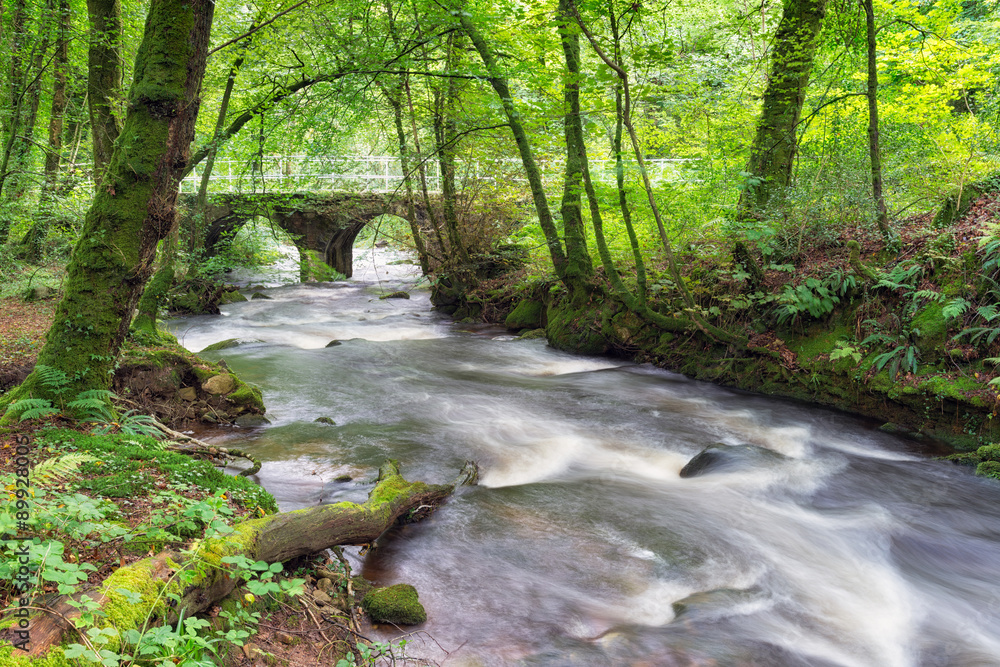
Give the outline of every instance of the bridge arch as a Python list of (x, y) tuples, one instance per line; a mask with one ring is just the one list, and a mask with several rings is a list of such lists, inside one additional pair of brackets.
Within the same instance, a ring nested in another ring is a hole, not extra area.
[[(256, 217), (265, 217), (289, 233), (302, 254), (306, 251), (312, 251), (338, 272), (348, 277), (353, 275), (353, 244), (358, 235), (372, 220), (386, 214), (408, 219), (408, 207), (405, 202), (387, 194), (308, 193), (250, 194), (227, 193), (209, 196), (205, 213), (205, 248), (211, 251), (229, 234)], [(180, 195), (180, 219), (190, 224), (196, 199), (196, 195)], [(419, 204), (414, 207), (419, 222), (427, 218), (426, 206)]]

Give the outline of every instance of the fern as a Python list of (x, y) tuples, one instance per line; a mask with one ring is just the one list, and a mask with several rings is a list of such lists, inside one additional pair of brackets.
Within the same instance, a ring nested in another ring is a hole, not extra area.
[(945, 298), (943, 294), (934, 290), (919, 290), (913, 293), (913, 297), (915, 300), (920, 299), (927, 299), (934, 302), (940, 302)]
[(37, 398), (28, 398), (17, 401), (9, 407), (9, 411), (20, 416), (18, 422), (49, 416), (60, 412), (49, 400)]
[(64, 393), (68, 388), (70, 381), (70, 377), (63, 371), (59, 369), (45, 365), (37, 364), (34, 369), (43, 385), (48, 388), (49, 392), (56, 395)]
[(98, 461), (96, 457), (81, 453), (70, 453), (64, 455), (50, 458), (37, 464), (33, 470), (33, 479), (40, 481), (64, 481), (84, 463)]
[(943, 306), (942, 311), (942, 315), (945, 321), (956, 319), (961, 316), (971, 307), (971, 303), (967, 300), (961, 297), (956, 297)]
[(77, 395), (76, 399), (67, 404), (67, 407), (84, 416), (84, 420), (109, 421), (115, 421), (116, 417), (110, 401), (116, 396), (112, 391), (97, 389), (84, 391)]

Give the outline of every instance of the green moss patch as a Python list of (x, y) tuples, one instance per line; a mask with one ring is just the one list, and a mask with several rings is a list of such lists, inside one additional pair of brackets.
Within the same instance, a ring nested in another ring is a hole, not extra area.
[(507, 328), (512, 330), (531, 329), (535, 329), (540, 328), (543, 324), (544, 306), (540, 301), (526, 299), (519, 302), (515, 308), (506, 318), (504, 323)]
[(187, 487), (197, 486), (210, 494), (224, 492), (239, 506), (252, 510), (259, 508), (268, 513), (277, 512), (276, 500), (267, 491), (247, 478), (227, 475), (207, 461), (194, 459), (187, 455), (158, 449), (162, 446), (151, 438), (120, 435), (94, 436), (67, 429), (50, 429), (40, 433), (39, 442), (57, 449), (84, 452), (100, 458), (99, 462), (85, 464), (80, 470), (87, 477), (76, 484), (79, 489), (102, 497), (117, 498), (143, 496), (151, 492), (150, 481), (154, 475), (165, 476), (167, 483)]

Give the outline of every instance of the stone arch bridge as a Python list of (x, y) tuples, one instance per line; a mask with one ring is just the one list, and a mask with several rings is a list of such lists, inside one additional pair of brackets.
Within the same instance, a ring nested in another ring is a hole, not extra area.
[[(205, 247), (211, 251), (243, 225), (256, 217), (264, 217), (288, 232), (303, 255), (306, 250), (314, 251), (321, 260), (349, 278), (353, 272), (353, 244), (360, 231), (375, 218), (388, 214), (409, 220), (409, 211), (406, 201), (390, 194), (374, 193), (275, 193), (253, 194), (226, 193), (209, 195), (205, 219)], [(195, 208), (196, 194), (182, 194), (179, 198), (179, 213), (182, 225), (190, 223)], [(427, 206), (414, 202), (415, 221), (422, 226), (428, 219)], [(431, 206), (437, 205), (439, 196), (431, 195)]]

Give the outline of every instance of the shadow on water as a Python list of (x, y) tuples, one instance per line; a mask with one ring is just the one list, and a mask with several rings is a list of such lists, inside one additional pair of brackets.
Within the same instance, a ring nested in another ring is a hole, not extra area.
[[(713, 387), (653, 368), (605, 358), (571, 356), (494, 329), (456, 325), (431, 312), (426, 292), (412, 287), (412, 267), (392, 267), (366, 278), (335, 284), (286, 286), (267, 290), (272, 299), (229, 305), (220, 316), (176, 320), (170, 326), (192, 350), (232, 336), (261, 342), (215, 353), (246, 379), (263, 387), (272, 425), (260, 430), (217, 432), (265, 460), (259, 478), (286, 510), (328, 501), (363, 500), (384, 458), (399, 458), (409, 479), (450, 480), (467, 458), (481, 463), (482, 485), (462, 491), (427, 521), (392, 531), (357, 565), (380, 585), (404, 581), (416, 585), (430, 618), (422, 627), (435, 641), (416, 639), (410, 651), (453, 665), (793, 665), (883, 667), (1000, 665), (1000, 582), (995, 573), (1000, 544), (1000, 487), (960, 468), (927, 459), (914, 444), (842, 414)], [(725, 444), (726, 462), (682, 479), (680, 470), (713, 442)], [(379, 300), (380, 293), (407, 288), (412, 299)]]

